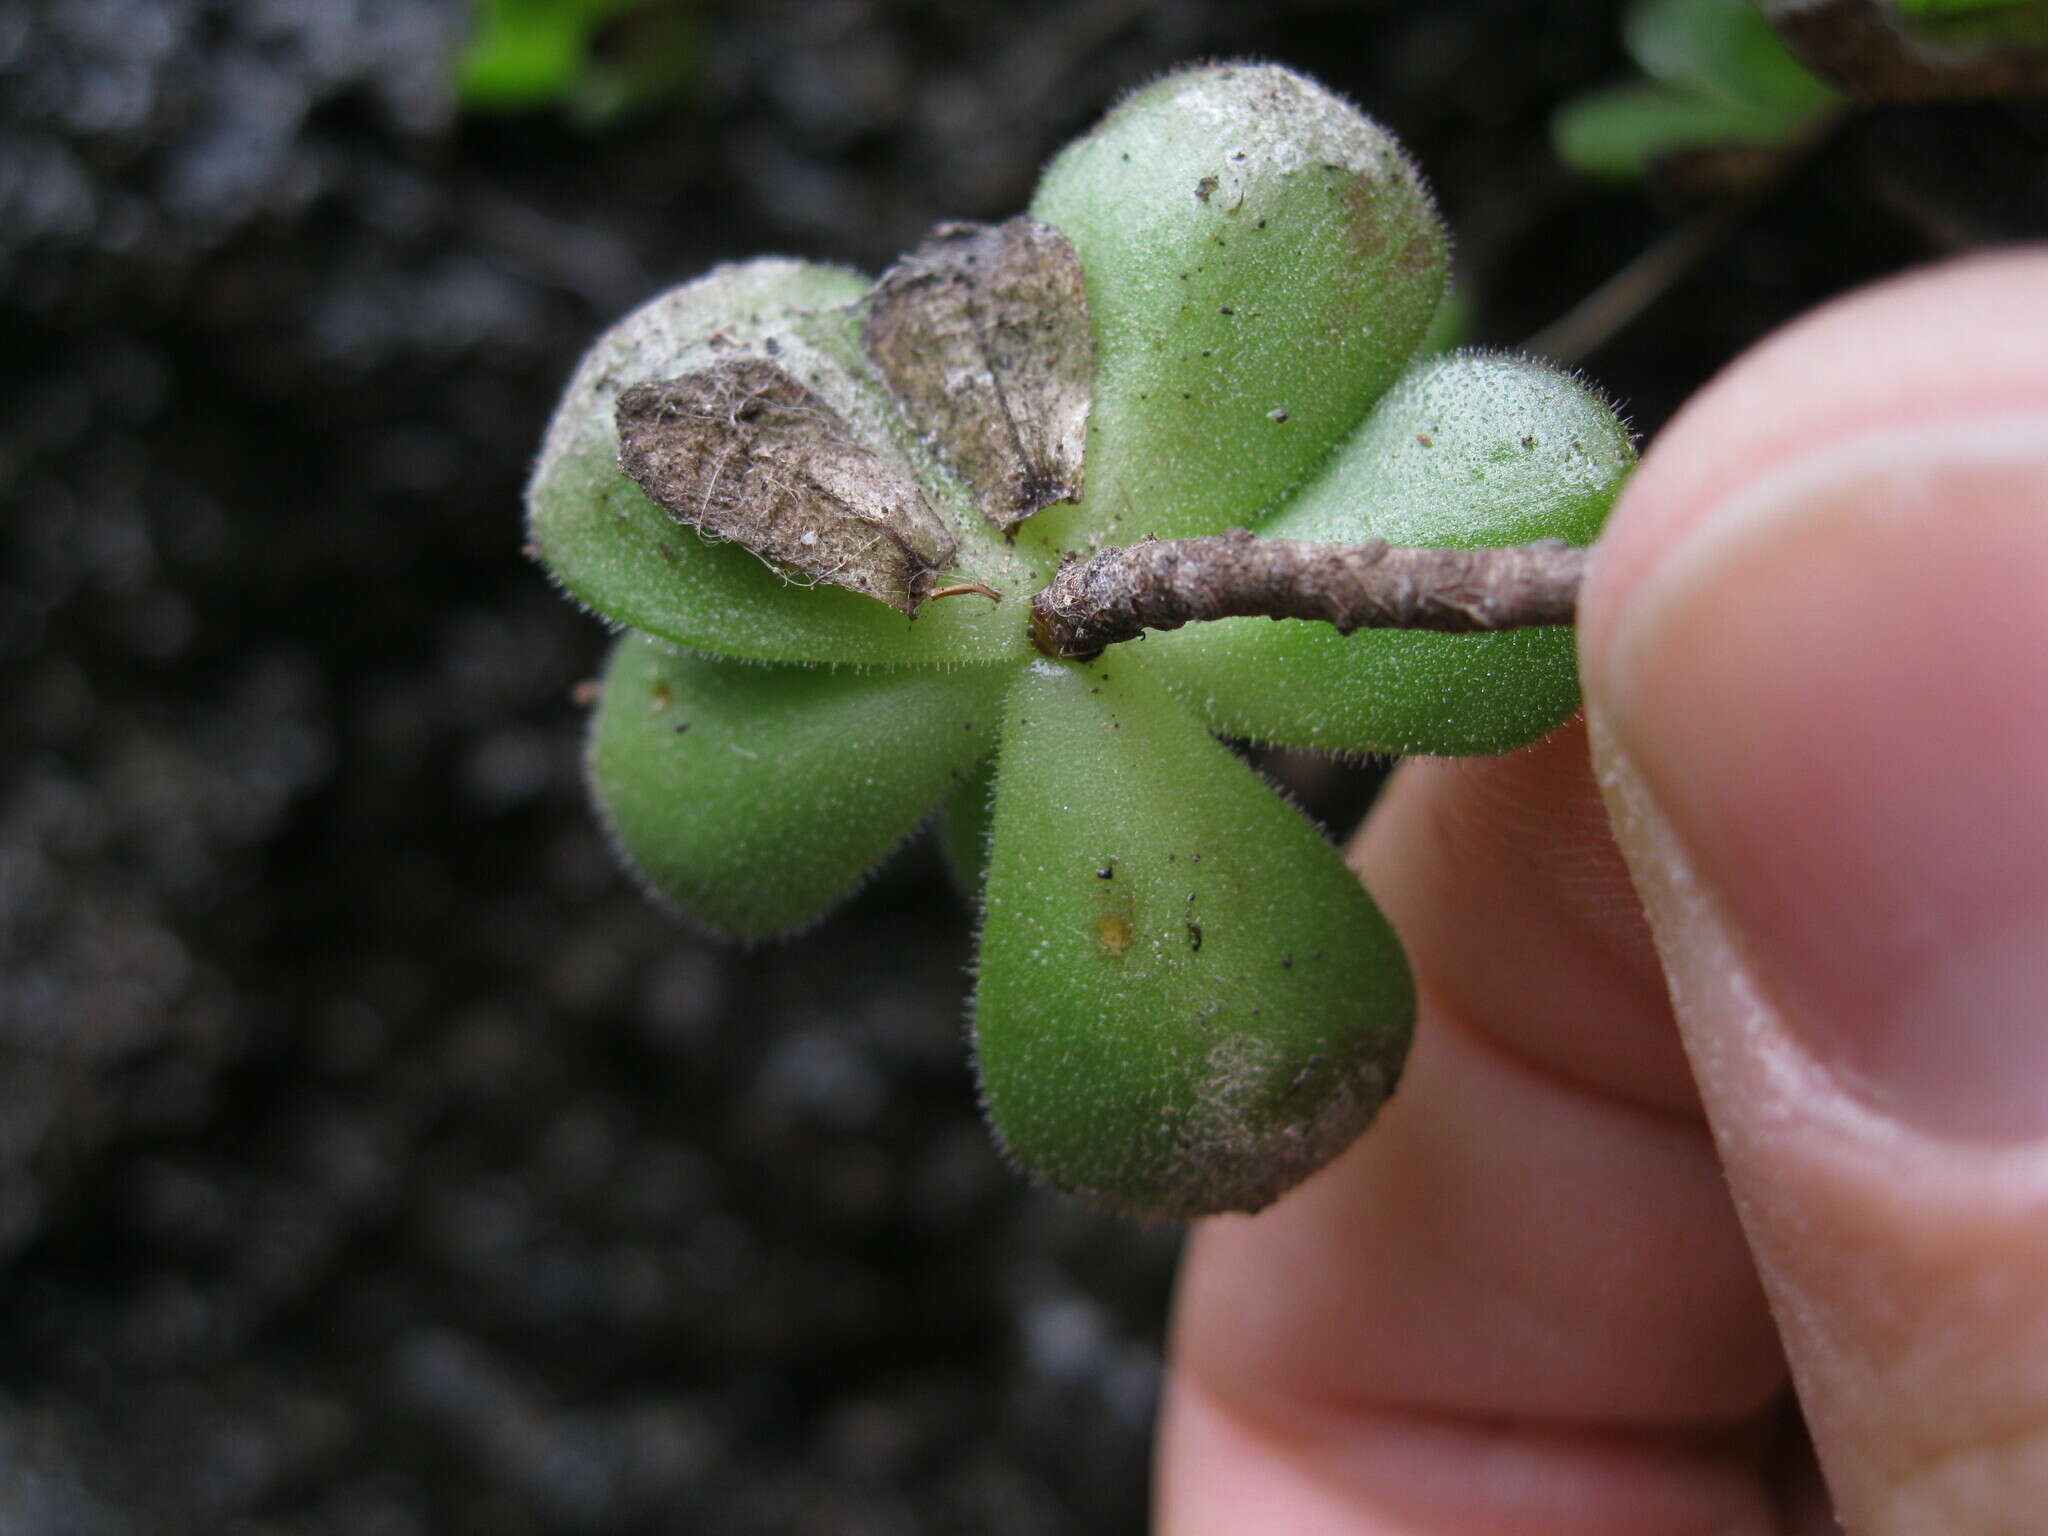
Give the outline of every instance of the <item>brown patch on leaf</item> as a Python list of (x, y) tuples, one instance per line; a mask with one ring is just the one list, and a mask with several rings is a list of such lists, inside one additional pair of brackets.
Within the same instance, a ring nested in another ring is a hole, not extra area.
[(1177, 1126), (1174, 1178), (1165, 1198), (1166, 1214), (1185, 1216), (1257, 1211), (1344, 1150), (1372, 1120), (1398, 1078), (1399, 1060), (1387, 1064), (1358, 1049), (1343, 1061), (1316, 1055), (1287, 1072), (1279, 1065), (1281, 1057), (1267, 1041), (1234, 1035), (1211, 1048), (1194, 1086), (1196, 1098)]
[(1130, 1215), (1180, 1220), (1233, 1212), (1256, 1212), (1337, 1156), (1366, 1128), (1398, 1082), (1405, 1042), (1356, 1041), (1336, 1054), (1314, 1053), (1299, 1062), (1268, 1040), (1232, 1032), (1213, 1042), (1155, 1122), (1135, 1127), (1130, 1164), (1138, 1176), (1114, 1189), (1049, 1175), (1053, 1183), (1089, 1203)]
[(846, 423), (822, 398), (770, 361), (740, 356), (676, 379), (636, 384), (617, 397), (621, 467), (658, 506), (708, 536), (738, 543), (771, 565), (815, 581), (845, 586), (913, 615), (955, 553), (958, 540), (932, 511), (912, 476), (856, 440)]
[(1092, 333), (1080, 266), (1071, 244), (1055, 228), (1018, 217), (998, 226), (946, 223), (877, 282), (863, 334), (863, 347), (910, 420), (929, 437), (940, 456), (966, 479), (986, 520), (1006, 533), (1045, 505), (1080, 498), (1087, 422), (1093, 387)]
[(1362, 173), (1351, 173), (1339, 189), (1346, 211), (1345, 229), (1351, 249), (1363, 260), (1376, 261), (1387, 245), (1388, 185), (1384, 180)]
[(1393, 269), (1407, 277), (1417, 277), (1429, 271), (1440, 259), (1440, 247), (1432, 232), (1427, 200), (1402, 162), (1392, 158), (1376, 172), (1352, 172), (1341, 192), (1345, 210), (1345, 232), (1349, 246), (1362, 263), (1376, 266), (1391, 256)]
[(1095, 925), (1096, 940), (1098, 951), (1107, 957), (1120, 958), (1130, 949), (1134, 936), (1134, 930), (1128, 917), (1118, 912), (1105, 912), (1097, 917)]
[(1397, 261), (1398, 269), (1405, 275), (1418, 276), (1429, 270), (1437, 259), (1436, 244), (1426, 234), (1418, 231), (1406, 242)]

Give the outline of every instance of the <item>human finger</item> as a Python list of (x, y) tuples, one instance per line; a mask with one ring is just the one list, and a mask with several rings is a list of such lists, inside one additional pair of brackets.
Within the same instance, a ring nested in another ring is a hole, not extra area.
[(1961, 264), (1894, 282), (1823, 310), (1741, 361), (1668, 427), (1615, 515), (1581, 608), (1582, 660), (1602, 780), (1655, 929), (1686, 1042), (1835, 1499), (1852, 1531), (2035, 1531), (2048, 1504), (2048, 255), (2032, 251)]

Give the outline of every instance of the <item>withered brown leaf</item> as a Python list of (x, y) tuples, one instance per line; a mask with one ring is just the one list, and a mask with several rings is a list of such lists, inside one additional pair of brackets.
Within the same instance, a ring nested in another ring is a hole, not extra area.
[(863, 335), (864, 348), (910, 420), (930, 437), (940, 455), (967, 480), (986, 519), (1005, 533), (1047, 504), (1081, 496), (1086, 429), (1093, 387), (1093, 342), (1080, 262), (1067, 238), (1050, 226), (1021, 216), (999, 225), (942, 223), (919, 249), (885, 273), (872, 292)]
[(677, 378), (634, 385), (618, 396), (616, 408), (621, 468), (673, 517), (707, 535), (736, 542), (771, 564), (806, 577), (850, 588), (914, 615), (957, 550), (957, 538), (932, 510), (912, 475), (855, 439), (846, 422), (826, 401), (777, 365), (759, 357), (737, 357)]

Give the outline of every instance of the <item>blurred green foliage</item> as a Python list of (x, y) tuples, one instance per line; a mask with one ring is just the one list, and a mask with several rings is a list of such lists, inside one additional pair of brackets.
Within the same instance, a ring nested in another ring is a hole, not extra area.
[(702, 42), (696, 7), (690, 0), (475, 0), (470, 41), (458, 65), (457, 89), (464, 107), (471, 111), (512, 112), (561, 107), (587, 122), (602, 123), (663, 100), (687, 93), (700, 73)]
[(1568, 100), (1553, 117), (1553, 142), (1561, 160), (1587, 175), (1614, 180), (1635, 180), (1664, 157), (1693, 150), (1774, 146), (1793, 142), (1842, 99), (1836, 91), (1795, 59), (1757, 7), (1746, 0), (1641, 0), (1624, 19), (1624, 43), (1645, 77)]
[(2039, 0), (1892, 0), (1901, 15), (1915, 33), (1936, 42), (1975, 46), (2048, 46), (2048, 5)]

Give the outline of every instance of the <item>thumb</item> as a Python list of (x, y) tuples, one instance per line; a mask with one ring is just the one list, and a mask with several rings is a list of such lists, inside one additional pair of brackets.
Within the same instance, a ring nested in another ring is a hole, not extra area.
[(1841, 1518), (1858, 1532), (2038, 1530), (2048, 1503), (2048, 253), (1967, 262), (1891, 283), (1824, 309), (1733, 365), (1659, 438), (1616, 514), (1582, 603), (1582, 661), (1602, 789), (1653, 927), (1688, 1052)]

